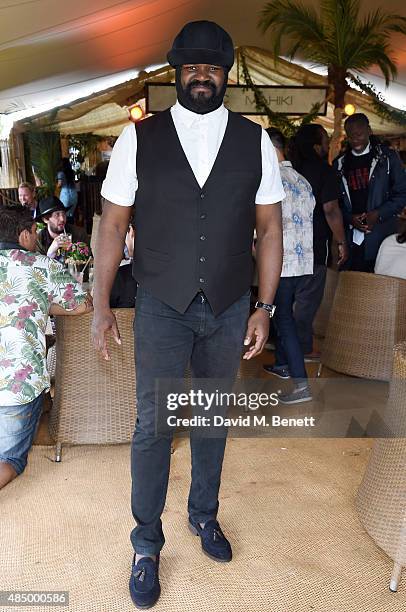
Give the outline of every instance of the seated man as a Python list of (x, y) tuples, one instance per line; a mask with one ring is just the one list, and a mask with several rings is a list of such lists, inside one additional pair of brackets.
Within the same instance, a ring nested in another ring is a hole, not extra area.
[(67, 314), (78, 315), (92, 310), (92, 300), (73, 279), (61, 264), (35, 252), (37, 238), (35, 221), (29, 209), (16, 205), (12, 206), (0, 206), (0, 417), (0, 489), (21, 473), (26, 467), (28, 453), (32, 444), (40, 416), (44, 392), (49, 388), (49, 379), (46, 367), (45, 331), (48, 314)]
[(36, 197), (35, 188), (32, 184), (27, 182), (24, 182), (19, 185), (18, 190), (18, 198), (21, 205), (26, 207), (30, 209), (32, 213), (33, 218), (35, 218), (37, 214), (37, 202)]
[(377, 274), (390, 276), (399, 278), (406, 279), (406, 206), (398, 216), (398, 233), (388, 236), (382, 243), (378, 252), (374, 272)]
[(90, 242), (89, 237), (83, 228), (68, 224), (67, 223), (66, 209), (61, 201), (54, 195), (40, 201), (39, 206), (37, 219), (42, 221), (48, 226), (39, 232), (38, 243), (38, 250), (43, 254), (53, 259), (59, 258), (58, 251), (68, 245), (66, 239), (66, 234), (70, 234), (72, 243), (83, 242), (90, 246)]
[(126, 250), (128, 258), (122, 260), (118, 269), (110, 295), (110, 308), (131, 308), (135, 307), (135, 300), (137, 289), (137, 285), (135, 280), (132, 275), (132, 268), (134, 248), (134, 238), (135, 234), (134, 227), (131, 223), (128, 228), (125, 240)]

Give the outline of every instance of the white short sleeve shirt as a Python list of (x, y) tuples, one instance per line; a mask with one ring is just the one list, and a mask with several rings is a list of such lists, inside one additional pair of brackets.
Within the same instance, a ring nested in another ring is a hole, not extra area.
[[(201, 187), (205, 184), (213, 166), (226, 130), (229, 112), (223, 105), (214, 111), (203, 115), (191, 112), (183, 107), (177, 102), (171, 109), (172, 118), (182, 147), (198, 183)], [(138, 186), (136, 166), (137, 142), (136, 131), (132, 123), (123, 130), (114, 147), (105, 180), (102, 187), (101, 194), (104, 198), (115, 204), (122, 206), (131, 206), (134, 202)], [(277, 156), (268, 134), (262, 129), (261, 145), (262, 163), (262, 178), (254, 202), (259, 205), (273, 204), (281, 201), (285, 196), (281, 180)]]
[(374, 272), (377, 274), (406, 279), (406, 243), (401, 243), (397, 242), (397, 234), (394, 234), (387, 237), (382, 243), (378, 252)]

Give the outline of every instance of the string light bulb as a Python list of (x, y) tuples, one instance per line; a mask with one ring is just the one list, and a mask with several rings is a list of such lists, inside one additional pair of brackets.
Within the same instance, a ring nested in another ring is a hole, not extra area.
[(344, 111), (347, 116), (350, 116), (354, 114), (356, 110), (355, 106), (353, 104), (349, 103), (345, 105), (344, 110)]
[(142, 107), (138, 104), (135, 104), (129, 107), (128, 108), (129, 120), (135, 123), (142, 119), (144, 116), (144, 111)]

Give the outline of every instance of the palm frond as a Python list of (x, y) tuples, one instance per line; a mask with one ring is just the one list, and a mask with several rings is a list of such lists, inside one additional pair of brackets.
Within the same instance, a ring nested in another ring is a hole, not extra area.
[(406, 34), (406, 17), (391, 13), (386, 13), (380, 8), (367, 14), (360, 25), (360, 31), (369, 32), (373, 33), (374, 35), (378, 37), (382, 36), (386, 38), (393, 32)]
[(387, 85), (389, 84), (390, 80), (396, 77), (397, 71), (397, 67), (388, 55), (385, 46), (376, 44), (362, 50), (349, 59), (348, 64), (351, 70), (355, 70), (360, 72), (368, 70), (372, 65), (377, 65), (380, 69), (385, 79)]
[(358, 0), (330, 0), (329, 4), (334, 5), (334, 9), (329, 14), (330, 19), (329, 23), (328, 32), (334, 47), (334, 53), (336, 60), (336, 64), (345, 68), (345, 59), (349, 43), (356, 38), (356, 26), (359, 16), (360, 4)]
[(280, 54), (282, 40), (288, 47), (288, 54), (291, 58), (300, 53), (303, 58), (315, 64), (329, 67), (340, 68), (340, 74), (345, 74), (349, 70), (367, 70), (373, 65), (377, 65), (384, 76), (387, 86), (397, 73), (396, 65), (392, 57), (392, 50), (390, 46), (390, 34), (395, 33), (406, 34), (406, 17), (385, 11), (381, 8), (371, 11), (362, 18), (360, 11), (361, 5), (360, 0), (319, 0), (319, 13), (313, 8), (305, 7), (301, 1), (287, 0), (273, 0), (265, 5), (260, 15), (259, 26), (264, 33), (269, 31), (273, 39), (273, 50), (276, 57)]
[(311, 7), (306, 7), (300, 2), (296, 3), (292, 0), (274, 0), (267, 3), (260, 14), (259, 27), (263, 33), (269, 31), (274, 38), (273, 43), (273, 49), (275, 57), (279, 56), (281, 47), (281, 41), (283, 37), (290, 37), (293, 42), (290, 46), (288, 53), (292, 58), (298, 50), (306, 48), (309, 52), (320, 46), (320, 50), (325, 38), (321, 22), (315, 10)]

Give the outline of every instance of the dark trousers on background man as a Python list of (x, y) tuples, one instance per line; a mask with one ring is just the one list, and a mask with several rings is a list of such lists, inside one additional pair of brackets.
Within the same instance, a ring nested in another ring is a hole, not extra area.
[(276, 311), (275, 312), (275, 325), (277, 333), (276, 342), (275, 364), (278, 366), (287, 366), (291, 377), (298, 383), (302, 382), (307, 379), (307, 376), (304, 364), (304, 355), (299, 340), (296, 324), (293, 313), (293, 305), (295, 301), (295, 297), (301, 286), (307, 282), (309, 276), (299, 276), (297, 277), (281, 277), (275, 298)]
[[(249, 312), (250, 297), (248, 292), (215, 318), (207, 299), (199, 292), (184, 314), (179, 313), (147, 292), (140, 286), (137, 294), (135, 328), (135, 351), (137, 382), (137, 421), (132, 443), (131, 469), (132, 473), (132, 512), (137, 524), (130, 535), (135, 552), (146, 555), (154, 555), (159, 553), (165, 541), (162, 528), (161, 516), (166, 500), (170, 465), (171, 431), (167, 435), (155, 432), (156, 420), (156, 381), (160, 379), (182, 379), (190, 362), (193, 378), (212, 378), (234, 380), (239, 366)], [(192, 471), (192, 479), (188, 502), (188, 513), (192, 523), (203, 523), (216, 518), (218, 507), (218, 496), (226, 438), (226, 431), (221, 437), (202, 437), (201, 432), (190, 436)], [(166, 411), (166, 405), (158, 408)]]
[(346, 269), (353, 271), (366, 272), (370, 273), (374, 272), (375, 260), (365, 260), (365, 241), (360, 245), (352, 243), (350, 250), (350, 258)]
[(313, 323), (314, 319), (323, 297), (326, 280), (327, 267), (324, 265), (314, 264), (314, 274), (303, 277), (303, 282), (297, 287), (294, 314), (299, 341), (303, 352), (305, 355), (313, 352)]

